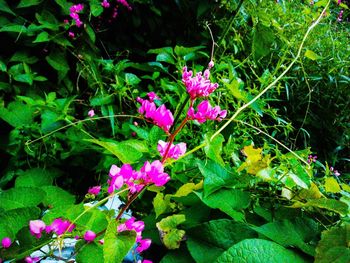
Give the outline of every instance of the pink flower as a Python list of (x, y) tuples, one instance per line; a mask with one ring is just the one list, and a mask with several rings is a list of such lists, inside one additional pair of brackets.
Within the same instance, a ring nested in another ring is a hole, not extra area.
[[(151, 119), (155, 125), (159, 126), (161, 128), (165, 131), (168, 132), (170, 128), (173, 124), (174, 120), (173, 116), (170, 110), (166, 109), (166, 107), (164, 104), (157, 108), (154, 102), (150, 100), (146, 100), (139, 98), (137, 98), (137, 100), (140, 104), (141, 102), (141, 106), (138, 110), (140, 114), (144, 114), (146, 118)], [(157, 98), (153, 97), (151, 98), (155, 99)]]
[(92, 187), (88, 189), (88, 193), (94, 195), (98, 195), (100, 193), (101, 187), (102, 186), (95, 186), (93, 187)]
[[(180, 143), (176, 145), (173, 144), (171, 145), (167, 154), (167, 158), (170, 158), (177, 159), (184, 154), (185, 154), (186, 150), (186, 143)], [(163, 157), (170, 143), (160, 140), (159, 139), (157, 148), (161, 156)]]
[(74, 38), (75, 36), (74, 32), (69, 31), (68, 35), (69, 37)]
[(208, 69), (215, 64), (211, 61), (213, 63), (209, 63), (209, 68), (204, 71), (204, 73), (202, 77), (202, 72), (197, 73), (194, 77), (192, 71), (188, 71), (186, 66), (183, 68), (182, 81), (185, 84), (187, 92), (188, 92), (192, 100), (193, 100), (199, 97), (208, 97), (219, 85), (216, 83), (211, 83), (209, 79), (210, 73), (210, 69)]
[(213, 109), (209, 102), (210, 101), (204, 100), (197, 107), (197, 112), (196, 114), (193, 107), (191, 107), (188, 111), (188, 117), (193, 120), (197, 120), (200, 123), (202, 123), (209, 119), (212, 120), (216, 120), (220, 121), (224, 118), (226, 117), (227, 111), (225, 110), (221, 110), (219, 106), (215, 106)]
[(84, 240), (86, 240), (88, 242), (92, 242), (96, 237), (96, 235), (93, 231), (89, 230), (85, 232), (84, 236)]
[(149, 248), (151, 244), (151, 239), (143, 239), (139, 241), (139, 245), (136, 250), (140, 253)]
[(103, 0), (102, 4), (101, 2), (102, 7), (107, 8), (111, 7), (110, 6), (110, 4), (107, 0)]
[(70, 17), (72, 17), (75, 22), (76, 26), (79, 27), (83, 24), (80, 19), (78, 13), (82, 11), (84, 8), (83, 4), (79, 4), (71, 6), (69, 10), (70, 12)]
[(60, 218), (58, 218), (54, 220), (51, 225), (47, 226), (46, 229), (45, 229), (47, 233), (54, 232), (58, 235), (61, 235), (66, 232), (72, 232), (75, 227), (74, 223), (72, 226), (71, 223), (67, 220), (64, 221)]
[(46, 225), (42, 220), (31, 220), (29, 223), (30, 233), (37, 238), (41, 238), (41, 234), (44, 229), (45, 229)]
[(2, 247), (6, 249), (10, 247), (12, 243), (11, 239), (8, 237), (4, 237), (1, 242)]
[(25, 262), (28, 263), (34, 263), (39, 261), (41, 259), (38, 257), (33, 257), (33, 258), (29, 256), (25, 258)]
[(146, 94), (148, 95), (150, 101), (153, 102), (155, 100), (160, 100), (160, 99), (154, 92), (150, 92)]
[(126, 0), (117, 0), (117, 2), (118, 2), (127, 8), (129, 9), (127, 10), (132, 10), (131, 6), (130, 6)]
[(91, 117), (95, 116), (95, 113), (93, 109), (92, 109), (88, 112), (88, 116)]
[(127, 220), (123, 223), (118, 226), (117, 229), (118, 232), (129, 231), (135, 231), (136, 233), (136, 241), (138, 242), (142, 240), (142, 232), (144, 229), (144, 222), (142, 221), (135, 221), (135, 219), (136, 218), (132, 217), (131, 218)]
[(146, 183), (146, 184), (153, 183), (157, 186), (162, 186), (167, 183), (170, 179), (169, 175), (166, 173), (164, 173), (164, 168), (162, 163), (158, 160), (157, 160), (150, 163), (147, 161), (145, 162), (143, 167), (140, 170), (141, 173), (143, 178)]

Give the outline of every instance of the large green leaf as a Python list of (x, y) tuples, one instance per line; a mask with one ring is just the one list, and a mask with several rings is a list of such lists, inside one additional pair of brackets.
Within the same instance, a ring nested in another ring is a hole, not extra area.
[(103, 246), (95, 243), (90, 243), (83, 246), (81, 250), (80, 249), (76, 257), (76, 262), (79, 263), (104, 263), (103, 252)]
[(203, 224), (201, 224), (187, 230), (188, 239), (186, 243), (190, 253), (197, 263), (214, 262), (218, 256), (219, 256), (226, 250), (238, 242), (245, 239), (257, 237), (256, 232), (250, 229), (246, 224), (242, 223), (234, 222), (233, 220), (223, 219), (218, 220), (213, 220)]
[(56, 207), (65, 205), (74, 204), (75, 200), (75, 199), (74, 195), (73, 195), (59, 187), (53, 186), (44, 186), (40, 188), (46, 192), (46, 196), (44, 200), (43, 201), (44, 205), (51, 207)]
[(135, 243), (136, 239), (136, 233), (133, 231), (126, 231), (119, 233), (117, 231), (117, 225), (118, 225), (116, 220), (112, 220), (109, 224), (106, 231), (104, 239), (103, 254), (105, 263), (117, 263), (122, 262), (124, 258)]
[(314, 257), (315, 251), (315, 247), (309, 244), (316, 242), (311, 242), (316, 240), (319, 233), (319, 228), (317, 223), (310, 219), (306, 218), (295, 218), (297, 219), (289, 220), (277, 221), (265, 224), (259, 227), (253, 227), (253, 229), (267, 237), (283, 246), (287, 246), (298, 247), (304, 252)]
[(101, 146), (107, 150), (114, 155), (124, 163), (126, 163), (131, 164), (136, 162), (143, 156), (142, 153), (132, 146), (126, 142), (118, 143), (120, 142), (110, 142), (102, 141), (95, 139), (88, 139), (85, 141), (88, 141), (96, 144)]
[(45, 192), (39, 188), (35, 187), (18, 187), (16, 188), (12, 188), (9, 190), (0, 193), (0, 208), (7, 210), (32, 206), (35, 206), (41, 203), (45, 197)]
[(347, 215), (349, 211), (349, 206), (345, 203), (334, 199), (320, 198), (318, 199), (311, 199), (306, 202), (307, 203), (298, 202), (300, 201), (296, 202), (292, 205), (293, 208), (310, 207), (315, 207), (324, 209), (335, 212), (341, 215)]
[(329, 263), (327, 262), (345, 263), (350, 262), (350, 250), (349, 246), (350, 242), (350, 227), (349, 223), (339, 227), (335, 227), (326, 231), (322, 232), (322, 236), (320, 241), (317, 246), (316, 251), (315, 263)]
[(258, 23), (254, 29), (253, 31), (253, 35), (252, 52), (256, 61), (263, 57), (267, 55), (271, 52), (271, 46), (274, 41), (275, 37), (274, 33), (273, 33), (272, 29), (260, 23)]
[(14, 127), (19, 127), (27, 125), (30, 125), (33, 121), (34, 113), (35, 109), (34, 108), (30, 106), (17, 101), (15, 102), (11, 102), (8, 106), (7, 108), (0, 107), (0, 118), (2, 119)]
[(241, 263), (245, 262), (254, 263), (302, 263), (306, 261), (296, 253), (283, 247), (276, 243), (269, 241), (261, 239), (246, 239), (234, 245), (217, 258), (216, 263)]
[(197, 163), (198, 167), (200, 171), (204, 177), (204, 186), (203, 184), (204, 191), (204, 195), (207, 196), (211, 194), (219, 189), (224, 187), (228, 187), (232, 186), (235, 182), (235, 178), (233, 174), (231, 173), (232, 171), (211, 160), (205, 161), (198, 160)]
[(9, 7), (7, 4), (5, 0), (0, 0), (0, 11), (2, 11), (6, 13), (13, 14), (11, 15), (16, 15)]
[(6, 234), (12, 234), (11, 238), (14, 238), (14, 235), (22, 228), (26, 226), (28, 226), (28, 231), (29, 229), (29, 220), (33, 220), (38, 218), (40, 214), (40, 209), (36, 207), (21, 207), (23, 208), (18, 208), (6, 211), (7, 212), (0, 213), (0, 226), (1, 230), (0, 231), (0, 240), (5, 236), (1, 236), (5, 233), (6, 229), (11, 231)]
[(221, 189), (217, 191), (206, 197), (204, 197), (202, 193), (196, 193), (206, 205), (214, 209), (218, 209), (227, 214), (237, 221), (243, 221), (244, 217), (243, 213), (238, 211), (248, 207), (250, 202), (250, 197), (249, 193), (236, 189)]
[(212, 141), (210, 140), (211, 136), (210, 134), (206, 134), (204, 138), (205, 138), (205, 141), (206, 145), (204, 149), (206, 154), (209, 158), (215, 162), (219, 163), (222, 166), (226, 165), (225, 164), (221, 156), (222, 150), (222, 146), (224, 141), (225, 141), (224, 137), (220, 134), (213, 139)]
[(191, 256), (185, 247), (181, 247), (180, 249), (171, 251), (166, 254), (162, 259), (160, 262), (161, 263), (193, 263), (193, 260)]
[(31, 6), (40, 4), (43, 1), (41, 0), (20, 0), (22, 1), (18, 4), (17, 8), (22, 8), (29, 7)]
[(54, 177), (56, 177), (57, 173), (53, 171), (48, 170), (39, 168), (33, 168), (28, 170), (27, 170), (20, 175), (20, 176), (16, 178), (15, 185), (17, 187), (26, 187), (30, 186), (39, 187), (47, 185), (51, 185), (53, 182)]

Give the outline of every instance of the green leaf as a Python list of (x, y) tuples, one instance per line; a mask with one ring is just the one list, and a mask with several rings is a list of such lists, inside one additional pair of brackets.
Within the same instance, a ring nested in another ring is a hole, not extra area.
[(80, 249), (76, 257), (76, 261), (79, 263), (104, 263), (103, 252), (103, 246), (95, 243), (90, 243), (83, 246), (81, 250)]
[(160, 262), (161, 263), (193, 263), (193, 260), (187, 249), (183, 248), (181, 248), (177, 250), (170, 251), (164, 256)]
[(10, 9), (5, 0), (0, 0), (0, 11), (2, 11), (6, 13), (11, 14), (16, 16), (16, 14)]
[(103, 96), (105, 95), (97, 96), (95, 97), (90, 99), (90, 105), (94, 107), (99, 106), (106, 105), (114, 103), (115, 96), (112, 93), (111, 95)]
[[(33, 220), (38, 218), (40, 214), (40, 209), (36, 207), (25, 207), (21, 208), (18, 208), (10, 210), (0, 213), (0, 241), (4, 236), (1, 236), (5, 233), (12, 234), (11, 238), (15, 238), (14, 237), (20, 229), (26, 226), (28, 226), (28, 230), (29, 228), (29, 220)], [(10, 231), (6, 231), (7, 228)]]
[(263, 225), (259, 227), (253, 227), (254, 230), (263, 235), (269, 238), (279, 244), (286, 247), (286, 246), (297, 247), (301, 249), (304, 252), (312, 256), (316, 255), (315, 254), (315, 248), (309, 243), (316, 243), (313, 241), (317, 240), (319, 232), (319, 228), (315, 221), (307, 218), (298, 218), (290, 220), (276, 221)]
[(0, 71), (5, 72), (7, 71), (7, 67), (5, 63), (2, 61), (0, 61)]
[(45, 192), (40, 189), (41, 188), (31, 187), (19, 187), (17, 188), (12, 188), (9, 190), (0, 193), (0, 208), (7, 210), (26, 207), (33, 206), (35, 206), (41, 203), (45, 197)]
[(44, 31), (45, 32), (41, 32), (36, 38), (33, 42), (33, 43), (37, 43), (46, 42), (50, 40), (49, 38), (49, 34), (48, 33)]
[(32, 124), (35, 110), (34, 108), (28, 105), (16, 101), (10, 103), (7, 108), (0, 107), (0, 118), (2, 119), (14, 127), (20, 127)]
[(69, 70), (70, 69), (67, 61), (65, 52), (55, 49), (50, 54), (50, 55), (45, 58), (49, 65), (62, 74), (61, 78), (62, 78), (66, 75)]
[(226, 168), (211, 160), (206, 161), (202, 161), (198, 160), (197, 163), (199, 169), (204, 178), (204, 196), (207, 196), (211, 194), (219, 189), (224, 187), (228, 187), (232, 186), (235, 182), (235, 178), (232, 174), (228, 172), (228, 168)]
[(161, 53), (157, 55), (156, 60), (156, 61), (160, 62), (164, 62), (175, 65), (175, 61), (172, 55), (168, 53)]
[(201, 224), (187, 230), (188, 239), (186, 243), (191, 255), (197, 263), (201, 263), (214, 262), (218, 256), (219, 256), (228, 249), (235, 244), (245, 239), (258, 237), (257, 236), (256, 232), (250, 229), (246, 224), (242, 223), (234, 222), (233, 220), (223, 219), (218, 220), (213, 220), (203, 224)]
[(179, 215), (175, 215), (169, 216), (163, 219), (159, 222), (156, 225), (161, 234), (164, 245), (169, 249), (176, 249), (180, 247), (180, 243), (183, 239), (186, 231), (177, 229), (177, 226), (182, 223), (186, 221), (185, 216), (180, 214)]
[(135, 75), (136, 74), (129, 73), (125, 73), (125, 80), (126, 84), (131, 85), (131, 86), (139, 84), (141, 81), (142, 80)]
[(320, 59), (321, 57), (314, 52), (310, 50), (306, 50), (305, 54), (303, 55), (308, 58), (309, 58), (309, 59), (314, 61)]
[(18, 177), (16, 179), (15, 183), (15, 187), (24, 187), (28, 186), (39, 187), (47, 185), (51, 185), (56, 174), (51, 171), (39, 168), (32, 168), (34, 169), (27, 170)]
[(30, 54), (26, 52), (22, 51), (18, 51), (10, 58), (10, 62), (19, 62), (24, 63), (22, 62), (29, 64), (33, 64), (37, 62), (38, 60), (38, 58), (34, 56), (30, 56)]
[(349, 208), (347, 204), (343, 202), (333, 199), (319, 198), (321, 199), (311, 199), (309, 200), (305, 203), (297, 202), (292, 205), (293, 208), (310, 207), (315, 207), (324, 209), (335, 212), (339, 214), (344, 216), (348, 214), (349, 210)]
[(299, 186), (303, 188), (309, 188), (311, 185), (311, 176), (307, 173), (305, 169), (299, 162), (299, 161), (293, 158), (294, 159), (289, 159), (289, 162), (292, 166), (292, 171), (288, 173), (288, 177), (289, 177)]
[(20, 0), (22, 1), (18, 4), (17, 8), (23, 8), (32, 6), (37, 5), (38, 5), (43, 1), (41, 0)]
[(103, 10), (104, 10), (99, 1), (94, 1), (90, 4), (91, 14), (95, 17), (96, 17), (102, 14)]
[(103, 253), (104, 259), (104, 263), (117, 263), (122, 262), (124, 258), (136, 242), (136, 232), (132, 231), (125, 231), (118, 234), (117, 229), (118, 224), (116, 220), (111, 220), (107, 228), (104, 238)]
[(336, 179), (332, 177), (327, 177), (325, 180), (325, 184), (324, 184), (326, 192), (333, 193), (338, 193), (342, 190), (341, 189)]
[(89, 37), (92, 43), (95, 43), (96, 37), (94, 30), (92, 29), (90, 25), (87, 25), (85, 28), (85, 30)]
[(222, 134), (219, 134), (219, 136), (216, 136), (211, 142), (210, 139), (211, 135), (209, 134), (205, 134), (205, 137), (204, 135), (206, 145), (204, 149), (207, 156), (212, 160), (218, 163), (223, 166), (225, 165), (225, 164), (221, 156), (222, 151), (222, 147), (223, 143), (225, 140)]
[(170, 211), (170, 195), (166, 195), (164, 199), (164, 193), (157, 193), (156, 197), (153, 200), (153, 202), (154, 210), (156, 214), (156, 218), (160, 217), (158, 216), (166, 212)]
[(273, 242), (261, 239), (246, 239), (234, 245), (217, 258), (216, 263), (243, 263), (241, 262), (268, 263), (302, 263), (307, 261), (302, 258), (296, 253), (281, 246)]
[(59, 187), (53, 186), (44, 186), (40, 188), (46, 192), (46, 196), (44, 200), (43, 199), (43, 204), (46, 206), (52, 207), (56, 207), (65, 205), (74, 204), (75, 200), (75, 197), (71, 194)]
[(187, 55), (191, 53), (193, 53), (200, 50), (205, 48), (205, 46), (188, 47), (179, 46), (175, 46), (174, 50), (176, 55), (180, 57), (184, 57), (183, 58)]
[(96, 139), (87, 139), (85, 140), (96, 144), (99, 145), (104, 148), (112, 154), (114, 155), (120, 160), (124, 163), (132, 164), (133, 163), (137, 162), (143, 155), (142, 153), (133, 147), (129, 145), (124, 143), (112, 142), (108, 142), (100, 141)]
[(0, 28), (0, 32), (11, 32), (20, 33), (24, 33), (28, 30), (27, 29), (25, 26), (21, 25), (14, 24), (11, 24), (4, 26)]
[(151, 54), (158, 54), (165, 53), (171, 55), (175, 54), (173, 52), (173, 48), (171, 47), (164, 47), (162, 48), (155, 49), (151, 49), (146, 53)]
[(37, 13), (36, 12), (35, 16), (38, 21), (42, 26), (40, 27), (43, 28), (49, 29), (55, 31), (56, 31), (59, 29), (59, 25), (60, 23), (52, 13), (45, 9), (39, 14)]
[(201, 193), (196, 193), (205, 204), (210, 207), (214, 209), (218, 209), (227, 214), (237, 221), (241, 221), (244, 219), (244, 215), (238, 211), (248, 207), (250, 202), (250, 197), (249, 193), (236, 189), (221, 189), (205, 197)]
[(350, 242), (350, 224), (346, 224), (338, 227), (334, 227), (328, 230), (322, 232), (321, 240), (320, 240), (316, 249), (315, 263), (330, 263), (328, 262), (345, 263), (350, 262), (350, 250), (349, 246)]
[(264, 26), (263, 24), (259, 23), (258, 23), (254, 29), (253, 32), (252, 52), (256, 61), (268, 55), (271, 51), (271, 47), (275, 39), (275, 35), (273, 31), (270, 27)]

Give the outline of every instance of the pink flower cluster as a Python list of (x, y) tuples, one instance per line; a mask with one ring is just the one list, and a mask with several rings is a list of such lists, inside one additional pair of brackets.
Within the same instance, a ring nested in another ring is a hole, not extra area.
[(154, 103), (154, 99), (160, 99), (154, 94), (156, 93), (150, 92), (152, 93), (148, 93), (149, 100), (138, 97), (137, 100), (141, 105), (142, 106), (138, 109), (139, 113), (144, 114), (146, 118), (147, 118), (153, 121), (153, 123), (161, 128), (167, 133), (173, 124), (174, 120), (174, 118), (170, 110), (166, 109), (165, 105), (163, 104), (159, 107), (157, 108), (156, 104)]
[(83, 24), (82, 21), (81, 21), (78, 13), (82, 11), (84, 9), (84, 5), (82, 4), (79, 4), (71, 6), (69, 10), (70, 12), (70, 17), (74, 20), (77, 27), (79, 27)]
[(92, 187), (88, 189), (88, 193), (96, 196), (97, 195), (99, 194), (101, 190), (101, 186), (95, 186), (93, 187)]
[(209, 102), (210, 101), (204, 100), (197, 107), (197, 113), (192, 106), (188, 111), (188, 117), (193, 120), (197, 120), (199, 123), (203, 123), (207, 120), (215, 120), (220, 121), (224, 118), (225, 118), (227, 114), (227, 110), (221, 110), (219, 106), (212, 107)]
[(316, 156), (310, 155), (309, 154), (307, 162), (310, 164), (314, 162), (314, 164), (317, 160), (317, 156), (315, 155)]
[[(185, 154), (186, 150), (186, 143), (180, 143), (175, 145), (173, 144), (171, 145), (168, 151), (166, 158), (172, 158), (176, 160), (177, 159), (181, 156)], [(162, 158), (165, 154), (167, 149), (169, 146), (169, 142), (165, 142), (159, 139), (157, 148)]]
[(126, 0), (118, 0), (116, 1), (125, 7), (129, 10), (132, 10), (131, 6), (129, 4)]
[(117, 230), (118, 232), (129, 231), (135, 231), (136, 233), (136, 242), (140, 243), (139, 244), (137, 248), (136, 247), (137, 252), (141, 253), (142, 252), (150, 247), (151, 243), (151, 239), (142, 239), (142, 232), (144, 229), (144, 222), (142, 221), (135, 221), (135, 219), (136, 218), (132, 217), (131, 218), (127, 220), (123, 223), (118, 226)]
[(109, 173), (110, 179), (106, 182), (109, 184), (108, 191), (110, 194), (119, 189), (125, 184), (129, 187), (131, 193), (140, 192), (146, 185), (150, 184), (154, 184), (157, 186), (161, 186), (167, 183), (171, 179), (167, 173), (164, 173), (164, 168), (162, 163), (158, 160), (151, 162), (146, 161), (140, 171), (134, 171), (130, 164), (124, 164), (120, 169), (117, 165), (112, 165)]
[(110, 6), (110, 4), (107, 0), (103, 0), (101, 3), (102, 7), (107, 8), (111, 7)]
[(52, 232), (53, 232), (58, 235), (61, 235), (67, 231), (68, 232), (72, 232), (72, 231), (75, 227), (75, 225), (73, 225), (67, 220), (63, 220), (60, 218), (58, 218), (53, 221), (51, 225), (46, 226), (46, 224), (41, 220), (31, 220), (29, 223), (30, 233), (37, 238), (41, 238), (42, 232), (45, 230), (48, 234)]
[(210, 68), (214, 66), (214, 64), (211, 60), (208, 67), (205, 71), (203, 75), (202, 72), (197, 73), (194, 77), (192, 70), (188, 71), (186, 66), (183, 68), (182, 81), (185, 84), (187, 92), (188, 92), (192, 100), (193, 100), (200, 97), (207, 97), (219, 86), (218, 83), (213, 83), (209, 80), (210, 72)]

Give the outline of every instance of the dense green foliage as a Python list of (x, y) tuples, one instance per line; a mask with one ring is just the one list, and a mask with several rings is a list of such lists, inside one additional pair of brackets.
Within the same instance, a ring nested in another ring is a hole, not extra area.
[[(138, 169), (147, 161), (159, 159), (156, 142), (169, 138), (166, 133), (140, 116), (136, 99), (154, 91), (174, 114), (175, 122), (172, 133), (186, 115), (188, 95), (181, 79), (182, 67), (186, 66), (196, 72), (203, 71), (212, 57), (212, 34), (215, 41), (213, 56), (216, 65), (211, 71), (211, 80), (221, 85), (208, 99), (229, 113), (223, 122), (186, 123), (174, 141), (187, 143), (187, 153), (179, 159), (165, 162), (164, 166), (171, 179), (165, 186), (148, 186), (130, 205), (134, 217), (145, 222), (144, 236), (152, 239), (152, 246), (141, 255), (156, 262), (335, 262), (349, 262), (350, 148), (350, 84), (349, 1), (291, 1), (255, 0), (225, 1), (194, 0), (164, 1), (140, 0), (129, 1), (132, 9), (118, 3), (118, 15), (114, 19), (111, 9), (102, 7), (100, 0), (83, 0), (84, 10), (79, 14), (84, 26), (77, 27), (69, 16), (70, 6), (81, 2), (61, 0), (0, 0), (0, 126), (0, 242), (5, 236), (18, 241), (7, 249), (0, 247), (0, 258), (21, 260), (53, 240), (46, 233), (40, 240), (29, 234), (28, 221), (41, 219), (48, 225), (56, 218), (64, 218), (75, 223), (77, 234), (89, 230), (102, 234), (105, 243), (77, 241), (75, 260), (81, 262), (120, 262), (135, 243), (134, 231), (117, 233), (116, 228), (120, 222), (113, 219), (114, 211), (98, 209), (108, 198), (106, 183), (111, 165), (131, 164)], [(249, 107), (244, 106), (257, 96), (276, 79), (280, 80)], [(86, 192), (93, 185), (102, 185), (102, 192), (96, 197)], [(129, 205), (129, 197), (123, 192), (119, 198)], [(101, 201), (89, 208), (86, 204), (96, 199)], [(320, 22), (309, 32), (309, 28), (320, 16)], [(228, 121), (229, 125), (218, 134), (215, 133)], [(92, 119), (87, 114), (92, 108), (96, 114)], [(65, 233), (59, 241), (72, 235)], [(315, 162), (309, 155), (318, 156)], [(237, 112), (236, 118), (229, 120)]]

